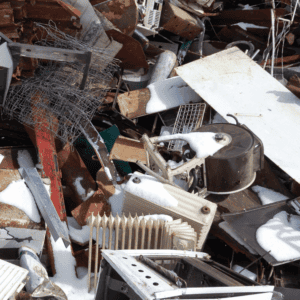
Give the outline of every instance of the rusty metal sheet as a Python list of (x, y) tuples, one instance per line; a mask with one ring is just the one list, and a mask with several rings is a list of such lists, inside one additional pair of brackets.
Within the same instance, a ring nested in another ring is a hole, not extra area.
[(131, 162), (135, 163), (136, 161), (140, 161), (144, 164), (148, 164), (147, 152), (144, 147), (144, 143), (141, 142), (136, 140), (121, 136), (119, 136), (116, 140), (110, 153), (110, 159), (122, 160), (123, 161)]
[(102, 191), (99, 189), (96, 193), (87, 200), (84, 202), (71, 212), (74, 218), (75, 218), (79, 225), (83, 226), (87, 224), (87, 220), (89, 216), (94, 215), (94, 216), (98, 215), (103, 216), (104, 214), (109, 215), (110, 213), (110, 206), (107, 202), (107, 200)]
[[(230, 25), (242, 22), (254, 24), (259, 26), (263, 26), (270, 27), (271, 25), (271, 9), (260, 9), (258, 10), (225, 10), (220, 13), (216, 16), (211, 17), (211, 21), (213, 25)], [(286, 15), (287, 11), (283, 8), (275, 9), (276, 16), (279, 17)]]
[(97, 172), (96, 177), (96, 181), (100, 190), (101, 190), (106, 198), (107, 199), (113, 195), (114, 195), (115, 191), (115, 188), (111, 181), (108, 180), (105, 172), (103, 167)]
[[(61, 171), (59, 170), (58, 161), (55, 145), (55, 138), (53, 133), (50, 129), (49, 121), (38, 115), (34, 117), (34, 121), (36, 124), (33, 130), (26, 126), (25, 127), (32, 141), (36, 146), (38, 150), (39, 154), (40, 162), (43, 167), (42, 174), (42, 178), (48, 177), (51, 181), (51, 200), (59, 216), (62, 221), (67, 221), (67, 219), (63, 195), (63, 191), (61, 181)], [(51, 118), (52, 126), (57, 126), (57, 121), (54, 116)], [(32, 101), (41, 101), (36, 98), (40, 96), (37, 94), (32, 97)], [(33, 105), (32, 110), (36, 109)]]
[[(136, 28), (138, 21), (138, 8), (135, 0), (113, 0), (106, 3), (102, 4), (96, 7), (99, 11), (123, 33), (131, 36)], [(106, 1), (107, 0), (92, 0), (91, 3), (92, 5), (96, 5)]]
[(18, 175), (18, 170), (0, 169), (0, 192), (1, 192), (6, 189), (9, 184), (13, 181), (17, 181), (17, 180), (21, 179), (21, 177), (19, 173)]
[(9, 39), (18, 39), (20, 38), (17, 28), (18, 30), (19, 26), (11, 25), (13, 26), (9, 26), (1, 28), (1, 32), (6, 35)]
[(122, 63), (119, 65), (125, 69), (133, 69), (144, 68), (148, 69), (149, 68), (148, 64), (146, 60), (145, 54), (140, 43), (136, 40), (133, 38), (115, 30), (110, 30), (106, 31), (107, 35), (123, 45), (123, 46), (116, 56), (117, 59), (121, 60)]
[(25, 7), (27, 14), (27, 18), (41, 20), (45, 20), (50, 21), (48, 20), (57, 21), (70, 21), (73, 16), (70, 12), (65, 9), (60, 5), (56, 2), (54, 1), (52, 2), (38, 2), (34, 5), (29, 4), (31, 3), (27, 3), (26, 2)]
[(147, 104), (150, 100), (151, 95), (149, 90), (150, 89), (146, 88), (144, 89), (138, 90), (125, 93), (118, 96), (118, 103), (121, 113), (125, 116), (130, 119), (136, 118), (147, 114), (146, 112), (146, 108)]
[(160, 26), (164, 28), (164, 29), (189, 40), (192, 40), (199, 36), (202, 29), (199, 25), (196, 18), (180, 8), (165, 1), (162, 11), (161, 20)]
[[(282, 66), (282, 64), (285, 65), (289, 65), (294, 63), (299, 62), (300, 56), (299, 54), (296, 54), (296, 55), (281, 57), (275, 59), (274, 61), (274, 65), (277, 66)], [(267, 65), (270, 65), (271, 63), (271, 59), (267, 60)], [(259, 65), (262, 65), (263, 66), (265, 62), (264, 61)]]
[(78, 19), (80, 18), (81, 14), (81, 12), (77, 9), (75, 8), (71, 5), (60, 0), (56, 0), (57, 3), (61, 6), (72, 16), (77, 18)]
[(23, 211), (11, 205), (5, 204), (0, 202), (0, 227), (12, 227), (25, 228), (42, 230), (45, 228), (42, 223), (36, 223), (31, 220)]
[[(89, 253), (88, 249), (84, 249), (74, 253), (74, 254), (76, 261), (76, 266), (79, 267), (84, 267), (88, 268), (88, 263)], [(94, 272), (95, 264), (95, 260), (96, 254), (95, 256), (96, 245), (93, 245), (92, 248), (92, 253), (91, 257), (92, 261), (91, 266), (91, 272)], [(100, 264), (102, 257), (100, 251), (98, 258), (98, 265), (97, 270), (101, 269), (100, 268)]]
[[(66, 186), (68, 186), (72, 191), (74, 204), (77, 206), (81, 204), (90, 192), (97, 190), (97, 185), (95, 181), (92, 177), (81, 158), (76, 149), (71, 149), (70, 144), (66, 144), (57, 154), (58, 161), (58, 165), (61, 170), (63, 179)], [(79, 191), (78, 186), (79, 186), (85, 191), (83, 194), (81, 188)]]
[(11, 8), (7, 8), (3, 9), (0, 9), (0, 27), (12, 26), (14, 24), (14, 20), (13, 9)]

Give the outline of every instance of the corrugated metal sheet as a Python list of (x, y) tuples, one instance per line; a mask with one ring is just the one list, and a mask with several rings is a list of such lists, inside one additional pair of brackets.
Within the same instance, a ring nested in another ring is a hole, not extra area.
[(26, 282), (26, 278), (28, 274), (28, 270), (22, 268), (7, 262), (3, 260), (0, 260), (0, 299), (2, 300), (6, 300), (10, 298), (15, 293), (19, 293), (24, 286)]

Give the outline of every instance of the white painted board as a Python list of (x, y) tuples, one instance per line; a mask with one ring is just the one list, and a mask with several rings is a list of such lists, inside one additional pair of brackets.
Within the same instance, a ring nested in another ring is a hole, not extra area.
[(300, 99), (293, 94), (261, 67), (240, 50), (236, 47), (234, 47), (177, 68), (176, 69), (178, 75), (224, 118), (229, 122), (233, 122), (232, 118), (225, 116), (228, 114), (238, 114), (238, 119), (240, 123), (244, 124), (258, 136), (262, 141), (264, 145), (266, 155), (276, 164), (296, 181), (300, 184)]

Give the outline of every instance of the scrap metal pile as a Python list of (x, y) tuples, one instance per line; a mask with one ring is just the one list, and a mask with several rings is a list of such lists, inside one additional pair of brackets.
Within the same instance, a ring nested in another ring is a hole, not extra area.
[(298, 0), (273, 1), (195, 0), (18, 0), (0, 2), (0, 141), (0, 299), (112, 300), (123, 299), (273, 299), (300, 299), (300, 238), (300, 143), (298, 136), (300, 121), (300, 6)]

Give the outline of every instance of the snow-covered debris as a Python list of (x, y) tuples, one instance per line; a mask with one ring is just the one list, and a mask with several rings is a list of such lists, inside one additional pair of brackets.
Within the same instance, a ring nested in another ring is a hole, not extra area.
[(19, 179), (21, 180), (11, 182), (5, 190), (0, 193), (0, 202), (14, 206), (18, 208), (24, 212), (31, 220), (37, 223), (41, 223), (41, 218), (38, 210), (33, 196), (23, 179)]
[(111, 212), (114, 217), (116, 217), (117, 213), (120, 217), (122, 214), (124, 198), (124, 190), (125, 184), (122, 184), (120, 188), (122, 189), (118, 190), (120, 189), (115, 189), (115, 193), (109, 199), (109, 201), (108, 201), (111, 206)]
[(170, 216), (162, 214), (154, 214), (152, 215), (141, 216), (139, 217), (140, 219), (144, 218), (146, 220), (152, 219), (155, 220), (163, 220), (167, 222), (169, 222), (173, 221), (173, 218)]
[(247, 277), (252, 280), (255, 281), (257, 276), (257, 275), (250, 271), (249, 271), (238, 265), (234, 265), (233, 268), (234, 271), (241, 274), (246, 277)]
[[(130, 193), (159, 205), (164, 206), (178, 206), (178, 201), (171, 195), (168, 192), (164, 187), (162, 183), (155, 178), (149, 175), (145, 175), (135, 172), (125, 186), (125, 190)], [(140, 183), (134, 183), (132, 179), (136, 178), (140, 179)]]
[(219, 143), (215, 140), (215, 133), (209, 132), (190, 132), (192, 133), (184, 134), (177, 134), (166, 136), (164, 136), (158, 137), (157, 141), (160, 142), (169, 139), (182, 139), (189, 143), (190, 147), (196, 152), (196, 156), (199, 158), (204, 158), (208, 156), (212, 155), (225, 146)]
[(95, 192), (96, 191), (92, 190), (89, 192), (86, 191), (81, 184), (81, 181), (83, 181), (83, 177), (77, 177), (74, 181), (74, 185), (76, 189), (78, 194), (81, 198), (84, 201), (88, 200)]
[(68, 300), (94, 300), (95, 294), (93, 291), (88, 294), (87, 283), (87, 275), (77, 279), (75, 271), (76, 263), (74, 256), (72, 256), (71, 247), (65, 248), (64, 244), (61, 238), (60, 238), (55, 242), (51, 235), (51, 242), (53, 249), (56, 274), (51, 278), (50, 278), (52, 282), (58, 285), (64, 292), (67, 296)]
[(276, 215), (265, 224), (258, 229), (256, 233), (256, 238), (259, 245), (267, 252), (271, 250), (270, 254), (278, 261), (284, 261), (289, 260), (300, 259), (300, 216), (290, 215), (287, 212), (283, 211)]
[(270, 189), (265, 188), (260, 186), (253, 186), (252, 189), (255, 193), (257, 193), (263, 205), (265, 205), (280, 201), (289, 199), (288, 198), (288, 197), (280, 193), (274, 191)]
[[(77, 242), (83, 244), (87, 243), (89, 241), (90, 231), (90, 227), (87, 225), (81, 227), (74, 218), (68, 217), (69, 234), (72, 240)], [(99, 233), (99, 244), (101, 248), (102, 246), (102, 228), (100, 228)], [(106, 229), (106, 239), (105, 244), (107, 249), (108, 247), (109, 231), (110, 230)], [(93, 240), (96, 241), (96, 228), (93, 228)], [(114, 232), (113, 235), (113, 241), (115, 240), (114, 237)], [(114, 246), (114, 241), (113, 243), (113, 248)]]

